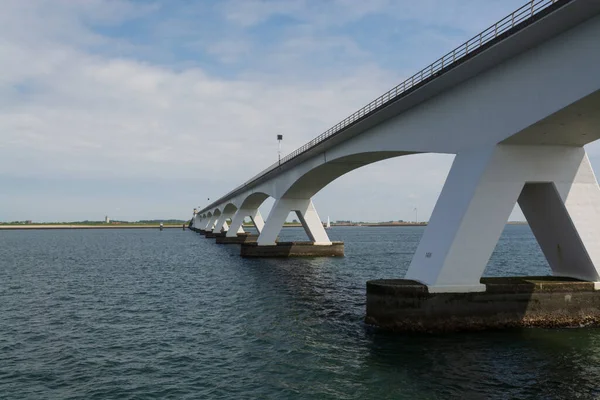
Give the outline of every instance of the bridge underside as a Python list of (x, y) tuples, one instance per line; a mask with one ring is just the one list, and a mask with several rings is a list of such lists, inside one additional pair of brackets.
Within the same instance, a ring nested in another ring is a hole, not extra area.
[(523, 145), (546, 145), (569, 146), (583, 146), (600, 138), (600, 90), (590, 94), (532, 125), (529, 127), (509, 137), (501, 142), (502, 144)]

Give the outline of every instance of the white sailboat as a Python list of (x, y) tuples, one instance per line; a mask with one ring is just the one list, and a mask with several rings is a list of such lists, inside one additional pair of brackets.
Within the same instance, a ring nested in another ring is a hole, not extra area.
[(332, 228), (331, 227), (331, 225), (329, 215), (327, 218), (326, 229)]

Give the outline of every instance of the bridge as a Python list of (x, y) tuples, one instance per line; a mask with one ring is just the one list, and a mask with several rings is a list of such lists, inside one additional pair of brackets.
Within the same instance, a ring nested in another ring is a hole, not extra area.
[[(320, 135), (220, 198), (196, 212), (192, 224), (194, 229), (234, 239), (243, 233), (242, 224), (245, 218), (251, 218), (259, 234), (252, 248), (259, 252), (278, 247), (277, 237), (290, 212), (296, 213), (309, 238), (311, 246), (326, 249), (337, 244), (331, 242), (311, 199), (319, 191), (338, 177), (363, 166), (386, 159), (421, 153), (443, 153), (456, 155), (428, 225), (414, 255), (405, 279), (424, 285), (429, 293), (485, 292), (481, 277), (512, 210), (518, 202), (555, 276), (600, 282), (600, 189), (583, 146), (600, 138), (600, 0), (533, 0), (431, 64)], [(265, 221), (260, 213), (259, 206), (270, 196), (276, 201)]]

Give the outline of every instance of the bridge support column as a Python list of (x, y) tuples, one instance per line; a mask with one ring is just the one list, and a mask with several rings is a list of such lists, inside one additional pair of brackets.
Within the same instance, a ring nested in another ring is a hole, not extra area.
[(258, 209), (251, 213), (250, 212), (249, 216), (259, 235), (263, 231), (265, 224), (264, 220), (259, 210)]
[(212, 231), (213, 228), (216, 222), (218, 216), (213, 215), (213, 216), (207, 218), (207, 220), (206, 224), (203, 228), (204, 231)]
[(232, 219), (232, 222), (229, 230), (226, 236), (229, 237), (236, 237), (238, 233), (244, 233), (242, 226), (243, 222), (246, 217), (250, 217), (254, 224), (259, 234), (260, 234), (264, 226), (264, 222), (261, 214), (258, 209), (246, 209), (240, 208), (235, 214)]
[(229, 228), (229, 226), (226, 221), (227, 219), (231, 217), (231, 214), (222, 213), (217, 220), (213, 229), (213, 233), (227, 232)]
[[(457, 155), (427, 228), (404, 279), (371, 281), (367, 283), (367, 322), (387, 329), (436, 331), (529, 326), (578, 326), (585, 323), (600, 323), (600, 199), (600, 190), (583, 147), (499, 145), (492, 149), (467, 152)], [(553, 277), (519, 277), (481, 278), (494, 247), (517, 200), (552, 270)]]
[[(525, 184), (518, 200), (520, 206), (549, 264), (554, 276), (561, 276), (596, 282), (600, 281), (600, 188), (585, 151), (580, 147), (581, 160), (571, 181), (567, 180), (549, 182), (533, 182)], [(600, 283), (595, 284), (600, 290)]]
[(425, 232), (417, 249), (405, 278), (426, 284), (429, 292), (469, 292), (484, 291), (485, 287), (480, 280), (514, 205), (518, 201), (555, 275), (595, 281), (600, 279), (600, 190), (583, 148), (562, 146), (530, 146), (498, 145), (489, 149), (480, 149), (458, 154), (455, 159)]
[(193, 220), (192, 222), (192, 226), (191, 227), (194, 232), (198, 232), (201, 228), (200, 229), (203, 220), (202, 219), (199, 215), (196, 215)]
[(281, 198), (276, 201), (267, 219), (264, 229), (259, 235), (258, 242), (258, 246), (270, 245), (274, 245), (278, 235), (291, 211), (295, 211), (311, 242), (315, 245), (331, 245), (332, 243), (329, 238), (315, 209), (311, 199), (293, 199)]

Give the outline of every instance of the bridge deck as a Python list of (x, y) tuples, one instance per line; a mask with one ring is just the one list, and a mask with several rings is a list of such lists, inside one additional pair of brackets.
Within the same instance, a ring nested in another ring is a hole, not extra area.
[(335, 125), (312, 140), (270, 166), (206, 207), (199, 212), (204, 212), (217, 206), (243, 192), (249, 187), (264, 181), (272, 175), (280, 172), (286, 168), (288, 164), (302, 156), (321, 147), (327, 142), (358, 124), (372, 117), (376, 114), (412, 94), (429, 83), (438, 79), (486, 50), (511, 37), (539, 20), (570, 3), (575, 0), (532, 0), (432, 63)]

